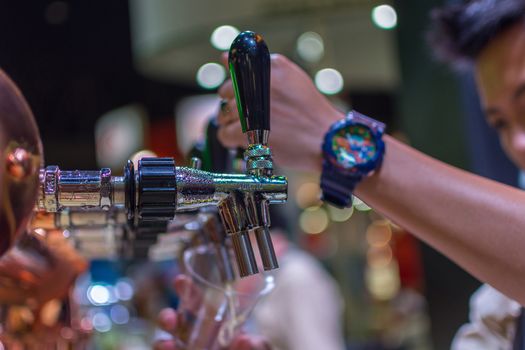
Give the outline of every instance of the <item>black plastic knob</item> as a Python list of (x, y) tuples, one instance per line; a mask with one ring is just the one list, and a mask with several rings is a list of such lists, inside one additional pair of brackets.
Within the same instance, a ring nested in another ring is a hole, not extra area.
[(269, 99), (270, 89), (270, 56), (268, 48), (261, 35), (250, 31), (246, 31), (239, 34), (233, 42), (229, 52), (229, 67), (236, 96), (243, 132), (255, 130), (270, 130), (270, 119), (269, 112), (270, 103)]
[(176, 181), (176, 169), (174, 160), (171, 158), (143, 158), (139, 161), (138, 170), (138, 211), (139, 219), (142, 223), (159, 221), (162, 222), (170, 220), (174, 217), (176, 209), (177, 198)]
[(127, 215), (127, 219), (130, 224), (133, 224), (136, 206), (136, 191), (135, 178), (134, 165), (132, 161), (128, 160), (124, 168), (125, 188), (125, 204)]

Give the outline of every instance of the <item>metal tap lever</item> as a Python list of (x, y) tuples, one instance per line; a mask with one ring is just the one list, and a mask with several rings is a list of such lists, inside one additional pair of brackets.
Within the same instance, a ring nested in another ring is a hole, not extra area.
[[(248, 147), (245, 153), (247, 173), (257, 177), (264, 181), (272, 176), (273, 170), (273, 165), (270, 148), (268, 146), (268, 140), (270, 128), (270, 56), (268, 48), (261, 35), (250, 31), (246, 31), (239, 34), (232, 44), (229, 53), (229, 67), (235, 92), (240, 119), (242, 127), (248, 138)], [(278, 264), (274, 249), (269, 232), (270, 221), (268, 213), (268, 200), (260, 194), (247, 194), (244, 199), (247, 210), (250, 227), (254, 229), (263, 266), (265, 270), (271, 270), (277, 268)]]

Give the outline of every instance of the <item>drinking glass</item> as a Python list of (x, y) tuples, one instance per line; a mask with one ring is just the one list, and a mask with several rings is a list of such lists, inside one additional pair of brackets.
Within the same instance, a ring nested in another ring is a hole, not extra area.
[(188, 248), (183, 255), (183, 263), (184, 273), (176, 278), (175, 287), (180, 300), (177, 310), (177, 324), (176, 341), (178, 349), (193, 350), (215, 350), (227, 347), (242, 328), (244, 323), (259, 300), (274, 288), (274, 276), (265, 272), (229, 282), (222, 280), (219, 268), (219, 259), (218, 252), (212, 244)]

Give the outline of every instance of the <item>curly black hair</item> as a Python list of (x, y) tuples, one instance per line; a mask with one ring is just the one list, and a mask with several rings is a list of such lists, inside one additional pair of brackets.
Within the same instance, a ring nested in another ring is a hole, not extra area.
[(471, 0), (446, 6), (432, 11), (431, 14), (432, 28), (428, 35), (429, 43), (433, 48), (437, 58), (446, 62), (457, 68), (470, 67), (479, 54), (493, 38), (505, 30), (521, 21), (525, 21), (525, 0)]

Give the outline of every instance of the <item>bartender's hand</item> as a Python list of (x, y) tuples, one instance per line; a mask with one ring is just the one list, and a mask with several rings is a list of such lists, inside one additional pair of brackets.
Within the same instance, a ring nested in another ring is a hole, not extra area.
[[(174, 282), (175, 291), (184, 298), (183, 302), (191, 309), (198, 306), (202, 297), (199, 290), (191, 283), (190, 279), (183, 275), (179, 275)], [(262, 337), (254, 335), (240, 334), (234, 338), (230, 346), (226, 350), (270, 350), (272, 349), (268, 342)], [(159, 313), (158, 322), (161, 329), (173, 335), (177, 333), (178, 321), (177, 312), (170, 308), (166, 308)], [(178, 350), (175, 340), (170, 339), (168, 340), (159, 340), (154, 345), (154, 350)], [(192, 292), (187, 293), (188, 290)]]
[[(321, 159), (321, 146), (325, 133), (334, 122), (343, 118), (344, 114), (336, 109), (316, 88), (309, 76), (298, 66), (282, 55), (274, 54), (271, 58), (270, 114), (271, 120), (270, 144), (276, 163), (299, 170), (312, 171), (320, 171)], [(242, 133), (231, 80), (227, 80), (219, 90), (219, 94), (222, 99), (228, 102), (220, 111), (218, 120), (220, 128), (218, 135), (220, 141), (227, 147), (246, 147), (246, 137)], [(222, 60), (227, 61), (226, 54)]]
[[(253, 335), (241, 334), (235, 338), (228, 349), (231, 350), (271, 350), (271, 347), (263, 337)], [(171, 309), (163, 309), (159, 315), (159, 323), (162, 329), (170, 333), (176, 332), (177, 326), (177, 314), (175, 310)], [(154, 348), (156, 350), (178, 350), (174, 340), (161, 340), (156, 342)]]

